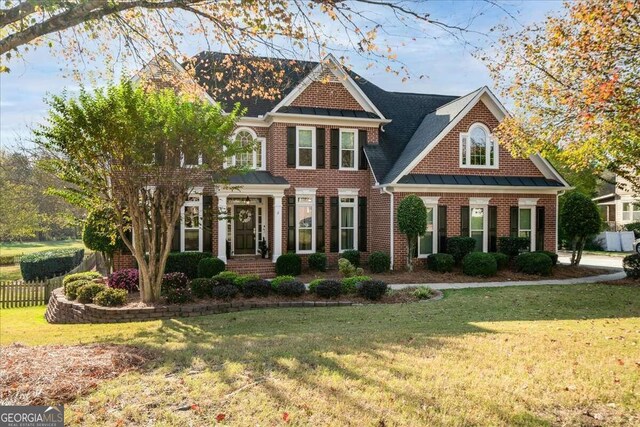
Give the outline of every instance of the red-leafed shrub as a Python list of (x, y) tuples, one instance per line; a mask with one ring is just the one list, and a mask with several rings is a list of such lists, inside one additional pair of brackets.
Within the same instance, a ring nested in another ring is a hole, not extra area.
[(123, 289), (129, 292), (134, 292), (139, 291), (139, 270), (131, 268), (127, 269), (119, 270), (109, 275), (108, 280), (108, 287), (115, 289)]

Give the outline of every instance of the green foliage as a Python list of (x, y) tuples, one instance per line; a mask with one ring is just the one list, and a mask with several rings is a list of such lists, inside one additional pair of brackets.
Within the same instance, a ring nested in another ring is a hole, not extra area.
[(202, 259), (211, 258), (213, 257), (212, 253), (204, 252), (171, 252), (168, 256), (165, 268), (165, 274), (177, 272), (183, 273), (190, 279), (194, 279), (198, 277), (198, 267), (199, 263)]
[(79, 280), (91, 280), (103, 277), (99, 272), (93, 271), (89, 271), (87, 272), (83, 272), (66, 275), (63, 279), (62, 285), (64, 286), (69, 283)]
[(233, 284), (240, 290), (242, 290), (246, 284), (250, 282), (254, 282), (260, 280), (260, 279), (259, 275), (255, 274), (248, 274), (246, 275), (239, 275), (233, 280)]
[(358, 284), (362, 283), (362, 282), (371, 280), (372, 278), (368, 276), (355, 276), (351, 277), (345, 278), (341, 280), (341, 292), (344, 294), (348, 294), (355, 293), (357, 289)]
[(104, 208), (91, 211), (88, 215), (85, 222), (83, 230), (82, 239), (85, 246), (89, 249), (111, 255), (117, 250), (122, 249), (124, 245), (119, 235), (117, 227), (115, 223), (117, 219), (111, 208)]
[(510, 260), (508, 255), (504, 253), (500, 252), (493, 252), (495, 253), (490, 253), (495, 259), (497, 264), (498, 270), (502, 270), (508, 268), (509, 266), (509, 262)]
[(463, 273), (470, 276), (490, 277), (496, 275), (498, 268), (496, 260), (492, 254), (481, 252), (471, 252), (464, 257), (463, 262)]
[(95, 296), (99, 293), (107, 288), (104, 284), (94, 283), (87, 283), (77, 289), (77, 298), (78, 302), (83, 303), (93, 303)]
[(290, 282), (285, 282), (281, 284), (278, 288), (278, 293), (281, 295), (291, 297), (299, 297), (305, 294), (306, 290), (305, 285), (298, 281), (288, 281)]
[(333, 280), (321, 280), (315, 287), (315, 292), (319, 297), (326, 298), (333, 298), (338, 297), (341, 293), (342, 286), (340, 282)]
[(166, 291), (166, 302), (169, 304), (181, 304), (193, 301), (193, 296), (189, 287), (181, 287), (179, 288), (171, 288)]
[(211, 297), (213, 288), (219, 284), (216, 280), (208, 278), (198, 278), (191, 281), (190, 285), (193, 296), (197, 298), (202, 298)]
[(454, 258), (456, 265), (460, 264), (466, 255), (473, 251), (475, 247), (475, 239), (469, 237), (465, 237), (460, 236), (456, 237), (451, 237), (447, 239), (447, 253), (451, 254)]
[(346, 250), (341, 253), (340, 254), (340, 258), (347, 259), (353, 266), (358, 267), (360, 266), (360, 252), (357, 250)]
[(515, 260), (515, 265), (516, 271), (527, 274), (538, 275), (551, 275), (553, 265), (552, 258), (544, 253), (535, 252), (534, 252), (520, 254)]
[(522, 252), (528, 250), (530, 243), (530, 239), (526, 237), (506, 237), (498, 237), (498, 247), (499, 251), (507, 255), (511, 260), (517, 256)]
[(422, 200), (413, 193), (402, 200), (399, 204), (397, 210), (397, 219), (399, 231), (407, 236), (407, 251), (408, 249), (407, 266), (410, 272), (413, 270), (413, 258), (415, 251), (415, 246), (417, 243), (417, 237), (425, 234), (427, 223), (427, 210)]
[(630, 223), (626, 225), (625, 225), (624, 229), (627, 231), (633, 231), (636, 238), (640, 238), (640, 222), (633, 222), (635, 223)]
[(533, 253), (541, 253), (547, 255), (552, 261), (552, 266), (556, 266), (558, 262), (558, 254), (554, 252), (548, 251), (536, 251)]
[[(189, 281), (188, 277), (184, 273), (178, 272), (163, 274), (161, 289), (163, 294), (168, 296), (173, 290), (189, 289), (189, 293), (190, 295)], [(180, 298), (180, 295), (176, 295), (176, 298)]]
[(367, 299), (372, 300), (379, 300), (386, 294), (388, 287), (386, 283), (382, 281), (378, 280), (368, 280), (362, 282), (358, 284), (357, 291), (359, 295)]
[(270, 281), (273, 291), (277, 291), (278, 287), (283, 283), (295, 281), (296, 280), (294, 276), (286, 275), (282, 275), (284, 276), (278, 276)]
[(338, 265), (340, 273), (346, 278), (354, 276), (359, 276), (363, 274), (363, 269), (358, 267), (353, 266), (350, 261), (345, 258), (340, 258), (338, 261)]
[(230, 280), (231, 282), (235, 282), (238, 277), (241, 276), (237, 273), (232, 271), (223, 271), (213, 277), (213, 279), (217, 279)]
[(48, 251), (38, 252), (22, 256), (20, 266), (22, 276), (25, 281), (29, 281), (41, 279), (45, 279), (61, 275), (71, 270), (81, 262), (84, 256), (84, 249), (59, 249)]
[(123, 289), (118, 289), (106, 288), (97, 294), (94, 298), (94, 303), (101, 306), (113, 307), (118, 306), (124, 305), (126, 303), (127, 295), (127, 291)]
[(279, 256), (276, 261), (276, 275), (288, 275), (297, 276), (301, 274), (301, 268), (302, 264), (300, 256), (294, 253), (287, 253)]
[(308, 256), (308, 262), (310, 270), (323, 272), (326, 271), (327, 265), (327, 257), (325, 253), (316, 252)]
[(635, 279), (640, 279), (640, 254), (634, 254), (626, 256), (623, 260), (623, 268), (627, 276), (627, 277)]
[(455, 264), (455, 260), (453, 255), (445, 253), (434, 253), (436, 254), (431, 254), (427, 257), (426, 262), (427, 269), (438, 272), (443, 273), (452, 272)]
[(246, 282), (242, 287), (242, 291), (245, 297), (267, 297), (272, 290), (270, 282), (266, 280), (262, 279), (256, 279)]
[(318, 278), (313, 280), (309, 283), (309, 293), (316, 293), (316, 289), (319, 284), (325, 280), (325, 279)]
[(6, 256), (2, 255), (1, 257), (0, 255), (0, 266), (9, 265), (13, 265), (15, 262), (15, 256), (13, 255)]
[(421, 287), (416, 288), (414, 292), (413, 293), (414, 297), (415, 297), (420, 300), (430, 299), (435, 293), (431, 288), (424, 286), (419, 286)]
[(197, 271), (197, 277), (202, 278), (210, 278), (220, 273), (225, 270), (226, 266), (224, 262), (218, 258), (212, 257), (206, 257), (208, 258), (203, 258), (198, 262)]
[(79, 288), (85, 285), (93, 283), (91, 280), (86, 279), (74, 280), (76, 281), (68, 282), (64, 287), (64, 292), (67, 299), (71, 301), (76, 299)]
[(572, 192), (563, 196), (563, 204), (559, 214), (559, 220), (570, 242), (573, 251), (571, 262), (572, 265), (578, 265), (586, 242), (589, 237), (597, 233), (602, 229), (603, 223), (597, 205), (587, 196), (578, 192)]
[(370, 253), (368, 260), (368, 264), (369, 268), (372, 273), (387, 273), (390, 269), (390, 258), (388, 254), (384, 252), (379, 251)]
[(237, 287), (233, 285), (225, 284), (227, 285), (222, 285), (214, 286), (211, 290), (211, 297), (217, 299), (225, 300), (229, 300), (233, 298), (237, 295), (239, 291)]

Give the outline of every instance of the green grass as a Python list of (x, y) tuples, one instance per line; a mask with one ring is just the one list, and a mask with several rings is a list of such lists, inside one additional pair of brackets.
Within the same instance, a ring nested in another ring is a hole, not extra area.
[[(158, 356), (142, 373), (130, 373), (99, 385), (95, 391), (65, 407), (67, 421), (75, 425), (151, 424), (156, 425), (213, 425), (217, 414), (224, 413), (228, 425), (281, 425), (283, 412), (288, 412), (292, 425), (502, 425), (517, 426), (592, 425), (596, 413), (600, 425), (638, 425), (640, 413), (640, 286), (579, 285), (519, 287), (446, 291), (444, 300), (400, 305), (375, 305), (340, 308), (260, 310), (172, 320), (118, 325), (48, 325), (43, 319), (43, 307), (0, 311), (0, 345), (19, 342), (29, 345), (103, 342), (137, 345), (153, 350)], [(176, 411), (185, 404), (199, 405), (196, 410)]]
[(0, 281), (9, 281), (18, 280), (22, 278), (19, 264), (13, 265), (0, 265)]
[(27, 242), (0, 243), (0, 256), (8, 256), (12, 255), (15, 256), (24, 255), (36, 252), (55, 249), (80, 248), (84, 248), (83, 240), (61, 240), (59, 241)]

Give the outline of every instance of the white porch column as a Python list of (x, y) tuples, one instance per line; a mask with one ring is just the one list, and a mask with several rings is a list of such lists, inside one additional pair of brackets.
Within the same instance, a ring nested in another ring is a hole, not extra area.
[[(223, 219), (218, 221), (218, 258), (222, 260), (223, 262), (227, 262), (226, 252), (227, 230), (227, 219)], [(227, 197), (218, 195), (218, 210), (220, 213), (225, 212), (226, 214), (227, 206)]]
[(282, 204), (283, 194), (273, 194), (274, 202), (274, 207), (273, 230), (272, 255), (273, 262), (276, 262), (277, 258), (282, 254), (282, 211), (283, 207)]

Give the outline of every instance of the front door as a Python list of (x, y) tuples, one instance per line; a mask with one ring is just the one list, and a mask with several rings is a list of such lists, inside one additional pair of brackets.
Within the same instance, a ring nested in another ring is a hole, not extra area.
[(234, 255), (252, 254), (252, 255), (256, 253), (255, 240), (255, 214), (256, 210), (254, 205), (250, 205), (246, 206), (235, 206), (234, 229)]

